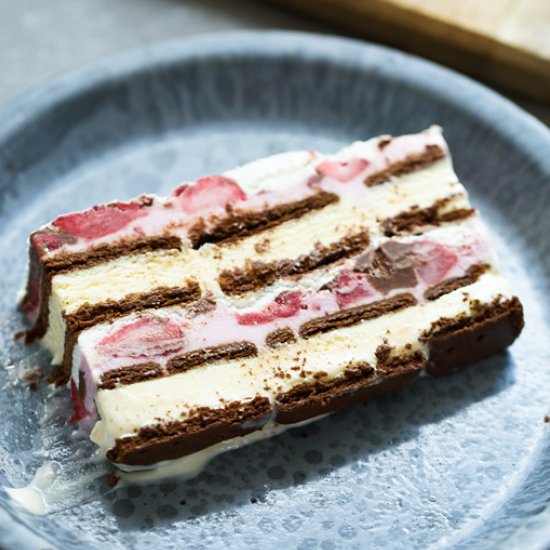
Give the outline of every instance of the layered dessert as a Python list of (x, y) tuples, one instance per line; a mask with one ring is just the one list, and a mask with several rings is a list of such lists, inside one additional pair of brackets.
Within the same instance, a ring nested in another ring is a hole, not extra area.
[(344, 406), (399, 389), (423, 373), (446, 374), (509, 347), (523, 329), (522, 306), (498, 271), (485, 227), (456, 176), (440, 128), (434, 127), (418, 134), (398, 137), (383, 136), (351, 145), (330, 156), (307, 151), (275, 155), (220, 174), (181, 184), (168, 196), (143, 195), (127, 202), (114, 202), (57, 218), (31, 235), (29, 280), (22, 307), (29, 321), (27, 340), (39, 338), (53, 356), (55, 384), (69, 384), (74, 411), (69, 421), (90, 427), (91, 438), (111, 461), (123, 471), (148, 470), (174, 472), (173, 464), (185, 464), (313, 420)]

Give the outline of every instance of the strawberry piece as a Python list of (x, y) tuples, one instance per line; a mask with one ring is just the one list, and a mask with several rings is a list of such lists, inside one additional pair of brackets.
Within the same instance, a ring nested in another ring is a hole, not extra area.
[(244, 192), (234, 180), (221, 176), (212, 176), (199, 179), (195, 185), (183, 185), (177, 188), (173, 193), (175, 197), (178, 197), (180, 206), (183, 211), (188, 214), (192, 214), (218, 208), (223, 208), (228, 205), (240, 201), (246, 200), (246, 195)]
[(133, 202), (127, 203), (118, 202), (107, 205), (96, 206), (88, 210), (58, 217), (52, 224), (68, 234), (87, 239), (93, 239), (100, 238), (113, 233), (121, 229), (133, 221), (147, 215), (146, 210), (138, 203)]
[(338, 276), (335, 287), (333, 289), (337, 303), (340, 308), (343, 308), (363, 298), (370, 297), (374, 297), (375, 293), (369, 284), (365, 275), (361, 273), (356, 273), (348, 271), (343, 271)]
[(284, 292), (280, 294), (275, 298), (274, 303), (270, 304), (267, 309), (272, 316), (276, 318), (286, 318), (295, 316), (300, 309), (307, 309), (306, 305), (302, 303), (302, 293), (298, 291), (290, 291), (288, 292)]
[(71, 424), (78, 422), (90, 415), (90, 414), (85, 407), (83, 399), (73, 379), (71, 379), (70, 384), (70, 398), (72, 402), (72, 406), (73, 410), (72, 414), (68, 420), (68, 423)]
[(241, 325), (257, 325), (270, 323), (277, 318), (286, 318), (295, 316), (300, 309), (307, 309), (307, 305), (302, 302), (302, 293), (298, 291), (290, 291), (279, 294), (272, 303), (267, 306), (264, 311), (241, 314), (236, 314), (237, 322)]
[(115, 357), (123, 357), (136, 358), (154, 356), (163, 356), (177, 351), (185, 346), (184, 334), (180, 325), (168, 319), (149, 317), (142, 317), (101, 340), (98, 345), (100, 352)]
[(270, 323), (274, 318), (270, 314), (262, 312), (250, 312), (252, 313), (237, 314), (236, 317), (238, 324), (248, 326), (260, 325)]
[(347, 162), (324, 161), (317, 166), (317, 172), (324, 176), (326, 176), (344, 183), (350, 181), (366, 169), (369, 164), (367, 160), (359, 158), (355, 158)]
[(418, 261), (415, 270), (419, 278), (429, 285), (437, 284), (443, 280), (446, 275), (458, 261), (458, 255), (450, 249), (442, 244), (431, 241), (422, 241), (414, 245), (414, 252)]
[(65, 244), (65, 240), (62, 234), (54, 232), (44, 231), (34, 234), (32, 237), (32, 241), (35, 247), (45, 249), (48, 251), (52, 251), (56, 250), (60, 248)]

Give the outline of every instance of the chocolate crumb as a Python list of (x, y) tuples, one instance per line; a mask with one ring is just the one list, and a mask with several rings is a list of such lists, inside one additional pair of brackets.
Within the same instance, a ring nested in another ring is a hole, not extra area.
[(35, 368), (26, 372), (23, 377), (24, 381), (28, 383), (28, 387), (30, 391), (36, 391), (38, 387), (38, 383), (40, 379), (41, 379), (43, 375), (42, 371), (38, 368)]
[(106, 481), (107, 485), (111, 487), (115, 487), (118, 483), (120, 478), (115, 474), (113, 473), (110, 474), (106, 476)]
[(391, 143), (392, 139), (393, 138), (383, 138), (379, 140), (378, 145), (379, 150), (383, 151), (382, 150)]
[(269, 246), (270, 240), (266, 238), (259, 242), (254, 245), (254, 249), (256, 253), (261, 254), (266, 252), (269, 250)]
[(375, 352), (375, 358), (376, 356), (378, 362), (381, 363), (385, 363), (388, 361), (392, 348), (392, 347), (386, 344), (382, 344), (377, 347), (377, 348)]

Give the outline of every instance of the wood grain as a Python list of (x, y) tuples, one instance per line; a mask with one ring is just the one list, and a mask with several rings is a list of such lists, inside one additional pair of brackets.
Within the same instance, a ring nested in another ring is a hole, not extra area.
[(359, 36), (391, 45), (432, 59), (458, 69), (487, 82), (550, 104), (550, 0), (425, 0), (421, 2), (412, 0), (272, 0), (279, 4), (288, 6), (334, 23)]

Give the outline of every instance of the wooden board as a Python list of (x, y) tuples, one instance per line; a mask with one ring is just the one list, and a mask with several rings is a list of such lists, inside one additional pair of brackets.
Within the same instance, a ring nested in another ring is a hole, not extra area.
[(331, 22), (359, 36), (387, 44), (427, 57), (455, 68), (487, 82), (550, 104), (550, 0), (272, 0), (281, 5), (285, 5)]

